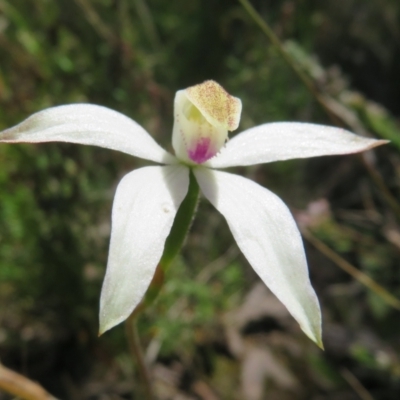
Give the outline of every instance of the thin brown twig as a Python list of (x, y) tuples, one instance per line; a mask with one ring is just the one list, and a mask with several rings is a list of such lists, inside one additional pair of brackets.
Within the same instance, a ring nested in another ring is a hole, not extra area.
[(237, 246), (233, 245), (228, 248), (228, 249), (223, 255), (214, 260), (209, 264), (203, 268), (202, 268), (201, 272), (197, 275), (196, 280), (201, 283), (206, 283), (217, 273), (221, 270), (226, 267), (226, 265), (234, 260), (238, 256), (239, 252)]
[(388, 304), (394, 308), (400, 311), (400, 300), (395, 297), (391, 294), (383, 287), (376, 282), (370, 277), (355, 267), (320, 240), (309, 231), (305, 229), (302, 229), (302, 235), (316, 248), (339, 267), (354, 278), (379, 296)]
[(128, 318), (125, 323), (125, 330), (132, 359), (136, 364), (137, 370), (138, 370), (144, 394), (146, 400), (155, 400), (154, 393), (153, 393), (151, 376), (141, 344), (137, 326), (137, 322), (139, 317), (150, 303), (156, 299), (164, 283), (164, 272), (159, 263), (146, 295), (142, 302), (136, 307)]
[(37, 383), (18, 373), (9, 369), (0, 363), (0, 389), (17, 397), (24, 400), (58, 400), (50, 394), (41, 386)]
[(368, 160), (366, 154), (361, 154), (361, 159), (364, 166), (368, 172), (371, 178), (375, 184), (379, 189), (382, 195), (386, 202), (400, 220), (400, 206), (396, 199), (385, 184), (383, 179), (379, 172), (374, 168)]
[(343, 121), (330, 109), (326, 103), (324, 96), (320, 94), (316, 88), (314, 83), (292, 59), (277, 36), (269, 26), (257, 12), (248, 0), (239, 0), (239, 1), (247, 12), (268, 38), (283, 59), (299, 78), (330, 118), (336, 125), (343, 126)]
[(345, 368), (344, 367), (341, 371), (341, 375), (357, 394), (361, 400), (375, 400), (372, 396), (356, 377), (352, 372)]
[(153, 400), (155, 399), (152, 388), (150, 373), (147, 365), (145, 359), (141, 346), (137, 326), (137, 319), (140, 312), (136, 312), (137, 308), (128, 318), (125, 323), (125, 327), (130, 351), (132, 359), (136, 362), (136, 365), (140, 376), (141, 382), (143, 388), (144, 394), (146, 400)]
[(151, 10), (145, 1), (146, 0), (136, 0), (135, 2), (136, 10), (140, 19), (143, 22), (143, 26), (149, 40), (154, 50), (157, 50), (160, 46), (160, 39), (157, 30), (155, 22), (154, 24), (154, 19), (151, 13)]
[(94, 30), (98, 33), (98, 35), (104, 39), (112, 45), (115, 45), (119, 41), (117, 37), (114, 33), (112, 29), (103, 21), (91, 3), (87, 0), (74, 0), (81, 8), (85, 14), (89, 22), (92, 26)]

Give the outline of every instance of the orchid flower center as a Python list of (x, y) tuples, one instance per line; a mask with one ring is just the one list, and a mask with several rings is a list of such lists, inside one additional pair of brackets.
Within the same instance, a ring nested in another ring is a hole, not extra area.
[(207, 81), (203, 83), (177, 92), (175, 97), (174, 110), (173, 146), (177, 157), (183, 161), (193, 164), (201, 164), (213, 157), (217, 154), (225, 143), (228, 137), (228, 132), (236, 129), (239, 125), (241, 110), (241, 100), (228, 94), (220, 85), (213, 81)]

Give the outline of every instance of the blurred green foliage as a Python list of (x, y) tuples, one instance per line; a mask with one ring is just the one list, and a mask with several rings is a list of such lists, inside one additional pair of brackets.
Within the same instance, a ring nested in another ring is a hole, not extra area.
[[(322, 110), (238, 4), (227, 0), (186, 1), (138, 0), (0, 0), (0, 129), (15, 124), (33, 112), (53, 105), (81, 102), (99, 103), (127, 114), (144, 126), (169, 151), (174, 91), (206, 79), (215, 79), (244, 102), (241, 129), (268, 121), (293, 120), (330, 123)], [(0, 145), (0, 360), (38, 380), (61, 398), (75, 398), (65, 383), (65, 375), (77, 388), (86, 380), (101, 380), (107, 371), (117, 368), (113, 381), (129, 378), (133, 368), (124, 366), (126, 347), (121, 326), (97, 339), (98, 298), (107, 258), (112, 197), (120, 177), (143, 162), (105, 149), (57, 143), (38, 145)], [(252, 1), (261, 14), (271, 24), (293, 58), (316, 83), (319, 90), (339, 104), (342, 115), (364, 131), (392, 141), (394, 146), (378, 150), (374, 165), (381, 171), (390, 190), (397, 199), (400, 169), (399, 132), (400, 7), (398, 1), (299, 1)], [(240, 361), (214, 350), (212, 343), (221, 341), (222, 320), (227, 311), (237, 308), (257, 278), (235, 248), (224, 220), (203, 201), (180, 259), (169, 270), (166, 285), (153, 309), (148, 311), (139, 326), (146, 345), (157, 342), (160, 347), (156, 356), (167, 364), (178, 358), (188, 371), (189, 382), (208, 374), (212, 385), (222, 398), (238, 398)], [(398, 329), (398, 314), (379, 298), (352, 280), (309, 246), (311, 275), (325, 311), (327, 353), (323, 355), (302, 342), (300, 334), (292, 334), (310, 354), (306, 361), (291, 360), (303, 387), (293, 399), (354, 399), (352, 388), (343, 381), (340, 372), (345, 365), (379, 399), (397, 399), (400, 388)], [(355, 157), (294, 161), (238, 170), (279, 194), (295, 211), (304, 210), (311, 201), (322, 197), (329, 202), (331, 217), (311, 228), (318, 237), (400, 298), (398, 220)], [(382, 353), (390, 359), (382, 368)], [(338, 325), (342, 336), (334, 336)], [(283, 388), (279, 399), (286, 399)], [(226, 343), (222, 353), (229, 353)], [(201, 353), (203, 362), (196, 361)]]

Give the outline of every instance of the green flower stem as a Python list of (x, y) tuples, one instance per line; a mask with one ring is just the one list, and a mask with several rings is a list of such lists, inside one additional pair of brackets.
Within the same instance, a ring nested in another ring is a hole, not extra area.
[(198, 204), (199, 192), (199, 186), (193, 174), (192, 170), (190, 170), (190, 180), (188, 192), (177, 213), (170, 233), (166, 240), (164, 252), (160, 262), (161, 268), (165, 271), (175, 257), (179, 252), (184, 242), (187, 233), (191, 225)]
[(164, 275), (167, 269), (180, 250), (184, 242), (187, 233), (191, 225), (197, 207), (199, 195), (199, 186), (191, 170), (190, 171), (190, 180), (188, 192), (177, 213), (169, 235), (166, 240), (164, 251), (152, 281), (146, 294), (144, 302), (144, 307), (150, 305), (158, 295), (164, 281)]
[(197, 207), (199, 195), (199, 187), (195, 178), (190, 169), (190, 180), (188, 192), (177, 213), (169, 235), (166, 240), (164, 251), (148, 290), (143, 301), (135, 309), (127, 320), (125, 325), (127, 338), (131, 355), (137, 367), (143, 389), (143, 393), (145, 400), (154, 400), (154, 395), (151, 382), (151, 376), (144, 358), (137, 329), (137, 319), (147, 306), (153, 303), (162, 288), (164, 281), (164, 273), (180, 250), (183, 244)]

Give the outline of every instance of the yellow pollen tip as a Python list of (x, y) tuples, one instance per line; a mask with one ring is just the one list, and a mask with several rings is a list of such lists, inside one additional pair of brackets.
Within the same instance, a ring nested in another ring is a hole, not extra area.
[(208, 80), (200, 84), (187, 88), (185, 93), (190, 102), (194, 104), (196, 110), (189, 110), (188, 114), (190, 118), (197, 118), (196, 111), (199, 111), (202, 115), (211, 125), (223, 127), (230, 131), (236, 130), (239, 124), (242, 105), (241, 104), (241, 100), (228, 94), (219, 84), (212, 80)]

